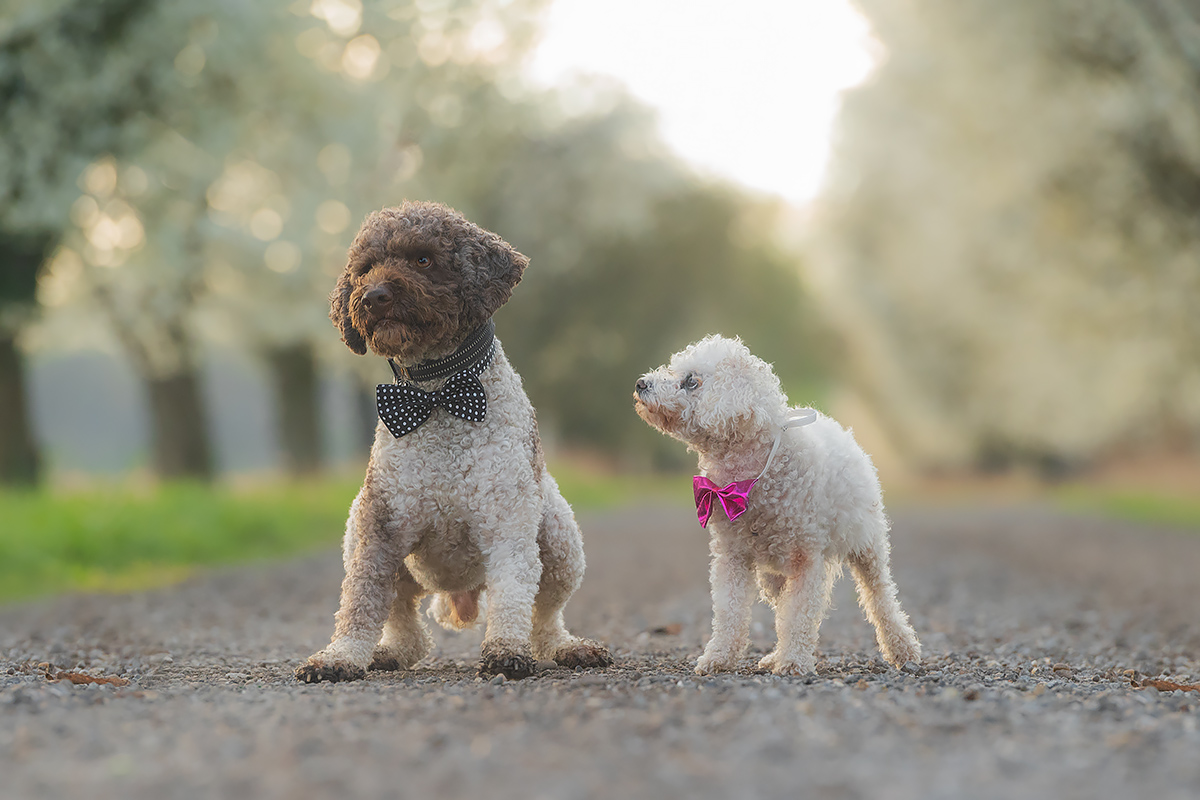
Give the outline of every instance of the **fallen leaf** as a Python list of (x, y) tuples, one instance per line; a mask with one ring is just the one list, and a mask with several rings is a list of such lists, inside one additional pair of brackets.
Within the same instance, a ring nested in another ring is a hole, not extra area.
[(682, 630), (682, 624), (677, 622), (652, 628), (648, 631), (652, 635), (678, 635)]
[(52, 675), (47, 673), (47, 680), (53, 682), (65, 680), (77, 685), (86, 684), (110, 684), (116, 686), (124, 686), (129, 684), (128, 680), (116, 676), (102, 677), (95, 677), (81, 673), (67, 672), (59, 672)]
[(1154, 688), (1164, 692), (1179, 690), (1186, 692), (1200, 692), (1200, 684), (1181, 684), (1170, 681), (1158, 679), (1144, 679), (1138, 688)]

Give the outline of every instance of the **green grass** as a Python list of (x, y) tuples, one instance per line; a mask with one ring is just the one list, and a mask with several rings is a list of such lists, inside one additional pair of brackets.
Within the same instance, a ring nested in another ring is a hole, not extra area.
[[(121, 592), (152, 588), (183, 580), (197, 568), (287, 556), (336, 545), (341, 539), (348, 508), (357, 490), (358, 482), (331, 480), (297, 484), (280, 484), (247, 489), (193, 485), (171, 485), (145, 490), (127, 487), (100, 489), (24, 492), (0, 491), (0, 603), (67, 591)], [(687, 503), (691, 487), (686, 477), (603, 475), (560, 464), (553, 469), (562, 491), (577, 510), (603, 509), (630, 503), (661, 501)]]
[(1163, 525), (1187, 529), (1200, 530), (1200, 497), (1188, 497), (1141, 491), (1108, 491), (1084, 487), (1072, 487), (1061, 491), (1058, 496), (1059, 503), (1069, 511), (1088, 513), (1142, 523)]
[(240, 490), (176, 484), (145, 492), (127, 488), (78, 491), (0, 492), (0, 601), (71, 590), (122, 591), (146, 588), (178, 581), (196, 567), (283, 556), (338, 543), (344, 527), (347, 510), (358, 486), (340, 481)]

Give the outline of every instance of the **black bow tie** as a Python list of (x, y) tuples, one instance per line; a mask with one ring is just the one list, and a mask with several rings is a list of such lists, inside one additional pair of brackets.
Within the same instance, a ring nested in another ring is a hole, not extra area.
[[(377, 406), (380, 418), (391, 433), (397, 438), (407, 435), (425, 423), (438, 405), (461, 419), (478, 422), (486, 417), (487, 404), (484, 389), (478, 377), (491, 361), (495, 351), (494, 324), (490, 321), (471, 335), (455, 353), (443, 359), (418, 365), (408, 371), (391, 363), (398, 382), (377, 385)], [(428, 392), (402, 379), (411, 378), (423, 381), (442, 376), (455, 372), (440, 389)]]

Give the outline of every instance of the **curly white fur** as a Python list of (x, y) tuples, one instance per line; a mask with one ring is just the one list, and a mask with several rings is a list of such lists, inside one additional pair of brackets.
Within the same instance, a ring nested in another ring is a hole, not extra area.
[(712, 335), (673, 355), (669, 364), (644, 375), (635, 392), (636, 410), (648, 423), (697, 451), (701, 473), (719, 485), (755, 477), (763, 468), (777, 436), (782, 437), (778, 454), (750, 493), (748, 511), (731, 523), (718, 505), (709, 521), (714, 632), (695, 668), (700, 674), (735, 670), (748, 644), (755, 585), (776, 614), (777, 647), (758, 664), (780, 675), (813, 672), (819, 627), (828, 610), (832, 585), (845, 563), (851, 567), (867, 619), (874, 625), (881, 654), (895, 666), (920, 659), (920, 644), (898, 601), (889, 566), (888, 522), (874, 465), (847, 430), (823, 414), (809, 426), (783, 429), (791, 410), (771, 366), (751, 354), (741, 340)]

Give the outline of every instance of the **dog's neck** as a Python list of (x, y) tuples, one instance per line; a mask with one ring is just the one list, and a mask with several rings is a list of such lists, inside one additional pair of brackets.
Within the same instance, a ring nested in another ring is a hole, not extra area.
[(775, 428), (763, 428), (750, 437), (733, 440), (714, 440), (700, 444), (693, 444), (692, 448), (698, 453), (698, 466), (702, 473), (712, 478), (734, 480), (753, 477), (761, 469), (772, 446), (775, 435)]
[(776, 454), (786, 429), (808, 425), (817, 420), (818, 413), (812, 409), (805, 408), (791, 413), (783, 420), (758, 430), (751, 436), (734, 440), (726, 440), (705, 445), (692, 445), (699, 455), (699, 468), (706, 476), (719, 480), (743, 480), (755, 476), (762, 477)]
[(409, 366), (397, 363), (395, 359), (387, 359), (397, 381), (417, 383), (436, 381), (478, 366), (483, 361), (490, 359), (494, 350), (495, 332), (494, 321), (489, 318), (485, 323), (470, 333), (464, 341), (449, 355), (439, 358), (419, 362)]

